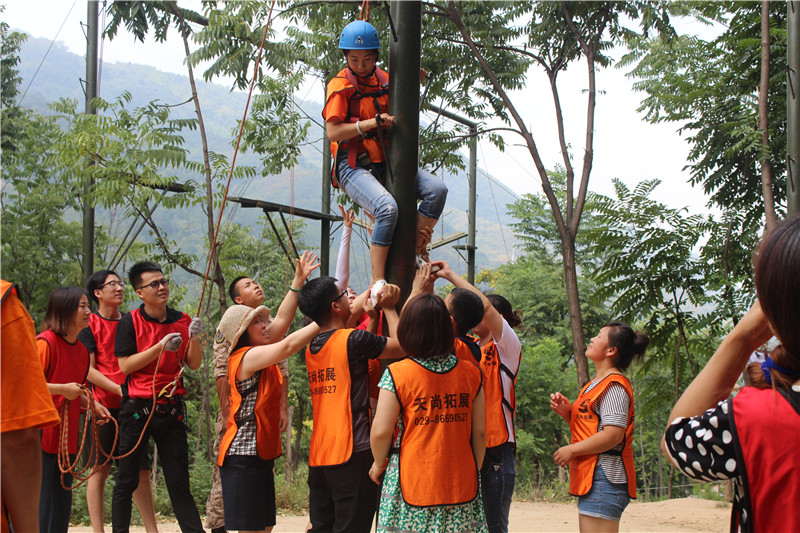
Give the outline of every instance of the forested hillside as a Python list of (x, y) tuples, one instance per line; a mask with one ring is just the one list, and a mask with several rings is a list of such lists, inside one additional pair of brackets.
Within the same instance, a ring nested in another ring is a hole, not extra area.
[[(298, 108), (316, 122), (309, 131), (308, 140), (293, 171), (235, 182), (230, 195), (286, 204), (319, 211), (321, 204), (321, 154), (322, 132), (318, 125), (321, 121), (321, 106), (316, 101), (297, 102)], [(177, 118), (195, 118), (194, 107), (186, 102), (191, 93), (187, 77), (159, 71), (152, 67), (126, 63), (103, 63), (100, 96), (111, 101), (127, 90), (131, 96), (130, 108), (144, 106), (155, 100), (162, 104), (181, 105), (172, 109), (171, 116)], [(516, 199), (500, 182), (490, 180), (485, 171), (479, 171), (478, 180), (476, 269), (491, 269), (514, 258), (516, 240), (508, 225), (513, 219), (507, 212), (507, 205)], [(79, 80), (85, 77), (85, 59), (56, 43), (49, 52), (23, 102), (24, 106), (46, 113), (49, 104), (60, 98), (75, 98), (83, 108), (83, 93)], [(232, 156), (236, 125), (245, 107), (246, 94), (223, 86), (198, 80), (198, 89), (211, 150)], [(467, 231), (468, 182), (464, 172), (457, 175), (445, 173), (443, 177), (449, 188), (448, 200), (442, 224), (438, 225), (435, 239), (448, 234)], [(159, 224), (164, 225), (166, 233), (181, 232), (185, 251), (198, 254), (204, 245), (203, 225), (194, 207), (170, 212), (168, 217), (155, 215)], [(23, 88), (27, 87), (50, 43), (46, 39), (31, 38), (22, 45), (19, 67)], [(353, 262), (353, 282), (359, 287), (358, 280), (366, 280), (367, 249), (354, 241), (354, 253), (358, 255)], [(448, 260), (461, 272), (467, 272), (464, 260), (449, 245), (434, 251), (434, 257)], [(232, 221), (249, 227), (256, 224), (260, 210), (239, 209)], [(185, 145), (190, 159), (199, 160), (201, 152), (200, 136), (187, 132)], [(304, 231), (305, 243), (318, 249), (319, 226), (312, 222)], [(258, 158), (243, 152), (237, 160), (237, 165), (259, 167)], [(338, 231), (332, 246), (332, 257), (335, 261), (338, 240)], [(488, 162), (479, 162), (479, 168), (485, 168)], [(178, 171), (179, 177), (188, 173)], [(238, 209), (232, 205), (227, 209)]]

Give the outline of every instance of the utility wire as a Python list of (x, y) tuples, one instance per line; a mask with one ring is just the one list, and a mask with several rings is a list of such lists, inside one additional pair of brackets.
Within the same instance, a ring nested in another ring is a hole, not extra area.
[(69, 10), (60, 27), (50, 44), (24, 92), (17, 105), (21, 105), (27, 93), (41, 68), (49, 53), (57, 39), (60, 33), (77, 1), (78, 0), (74, 0), (72, 5)]

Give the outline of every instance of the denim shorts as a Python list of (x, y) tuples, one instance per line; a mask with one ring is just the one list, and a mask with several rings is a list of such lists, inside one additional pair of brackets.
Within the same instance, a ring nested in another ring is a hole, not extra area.
[(603, 519), (611, 521), (619, 521), (623, 512), (630, 501), (627, 484), (616, 484), (608, 481), (601, 466), (598, 464), (595, 469), (591, 489), (586, 495), (579, 497), (578, 504), (579, 514)]

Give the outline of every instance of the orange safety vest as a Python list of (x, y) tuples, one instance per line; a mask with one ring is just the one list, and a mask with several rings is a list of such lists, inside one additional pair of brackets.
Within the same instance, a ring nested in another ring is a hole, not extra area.
[(475, 499), (478, 488), (478, 470), (471, 445), (473, 402), (481, 387), (481, 374), (476, 364), (461, 360), (449, 371), (440, 373), (428, 370), (411, 358), (389, 365), (405, 428), (400, 442), (399, 477), (402, 496), (407, 504), (417, 507), (423, 507), (464, 504)]
[(351, 401), (351, 380), (347, 350), (347, 340), (353, 329), (341, 329), (335, 331), (317, 354), (311, 352), (310, 345), (306, 350), (306, 363), (308, 374), (312, 405), (313, 426), (310, 444), (309, 466), (333, 466), (348, 462), (353, 452), (353, 421)]
[(475, 339), (470, 336), (466, 337), (456, 337), (454, 343), (454, 353), (458, 358), (475, 363), (480, 361), (481, 351)]
[[(373, 118), (379, 113), (384, 113), (388, 111), (388, 86), (389, 82), (388, 73), (376, 67), (374, 77), (370, 77), (368, 81), (376, 81), (376, 85), (359, 84), (357, 78), (351, 70), (347, 67), (341, 71), (327, 84), (326, 106), (334, 94), (343, 93), (348, 99), (348, 110), (344, 122), (352, 123)], [(339, 145), (347, 149), (348, 164), (355, 169), (358, 153), (366, 151), (371, 161), (376, 163), (385, 161), (384, 153), (374, 129), (363, 136), (356, 136), (346, 141), (336, 142), (331, 140), (331, 153), (335, 163)], [(334, 163), (332, 174), (334, 186), (338, 187), (335, 177), (337, 164)], [(327, 119), (323, 109), (323, 118)]]
[(5, 280), (0, 280), (0, 303), (3, 301), (10, 290), (15, 288), (15, 284), (12, 283)]
[[(283, 377), (277, 365), (272, 365), (261, 370), (261, 374), (255, 388), (249, 389), (241, 393), (236, 386), (236, 376), (244, 355), (253, 347), (243, 347), (233, 352), (229, 357), (228, 368), (228, 378), (230, 391), (229, 400), (230, 409), (226, 429), (220, 444), (218, 458), (218, 465), (222, 466), (228, 449), (233, 441), (239, 429), (236, 419), (244, 398), (253, 393), (257, 393), (253, 416), (256, 422), (256, 438), (258, 455), (263, 459), (268, 460), (278, 458), (282, 453), (282, 449), (280, 433), (280, 406)], [(250, 417), (244, 420), (238, 422), (243, 425), (249, 421)]]
[[(484, 378), (484, 391), (486, 407), (486, 423), (487, 447), (495, 447), (503, 444), (511, 440), (508, 429), (509, 425), (514, 433), (513, 437), (515, 441), (514, 417), (516, 404), (515, 391), (516, 374), (501, 363), (494, 340), (482, 347), (482, 354), (480, 365)], [(501, 377), (503, 373), (509, 376), (513, 382), (507, 400)], [(510, 411), (511, 420), (507, 421), (504, 406)]]
[[(592, 411), (591, 407), (596, 400), (603, 395), (612, 383), (617, 383), (624, 388), (630, 399), (628, 413), (628, 423), (625, 433), (621, 454), (628, 482), (628, 493), (631, 498), (636, 498), (636, 480), (632, 448), (634, 424), (634, 405), (632, 388), (629, 379), (621, 374), (614, 373), (604, 377), (590, 392), (584, 392), (592, 383), (587, 384), (571, 407), (570, 428), (572, 436), (571, 443), (579, 442), (595, 435), (598, 431), (600, 420), (596, 413)], [(591, 488), (597, 457), (597, 453), (575, 457), (570, 463), (570, 494), (574, 496), (581, 496), (587, 494)]]

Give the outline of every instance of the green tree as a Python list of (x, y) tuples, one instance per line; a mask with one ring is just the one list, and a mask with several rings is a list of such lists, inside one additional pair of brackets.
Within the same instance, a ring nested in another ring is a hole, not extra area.
[(628, 322), (642, 325), (657, 353), (672, 360), (675, 400), (687, 379), (682, 373), (685, 366), (692, 377), (698, 368), (689, 341), (689, 335), (702, 329), (703, 324), (695, 310), (709, 302), (705, 281), (706, 266), (696, 251), (702, 237), (713, 228), (713, 223), (699, 215), (687, 215), (685, 209), (672, 209), (652, 199), (651, 195), (661, 181), (657, 180), (643, 181), (631, 190), (619, 180), (614, 180), (616, 198), (597, 196), (597, 216), (609, 222), (587, 234), (597, 247), (603, 250), (603, 264), (590, 274), (598, 288), (593, 296), (599, 302), (608, 302), (613, 314)]
[[(771, 189), (775, 204), (768, 206), (780, 212), (785, 208), (785, 159), (783, 152), (786, 141), (786, 9), (783, 3), (771, 2), (769, 8), (769, 26), (768, 103), (763, 123), (759, 125), (758, 91), (761, 83), (762, 53), (761, 3), (748, 2), (679, 3), (670, 7), (677, 12), (692, 16), (704, 23), (714, 22), (723, 29), (715, 38), (706, 38), (690, 35), (669, 37), (653, 36), (632, 42), (632, 51), (621, 61), (620, 66), (633, 66), (629, 75), (637, 80), (634, 87), (646, 94), (639, 109), (648, 122), (674, 122), (690, 144), (689, 163), (692, 184), (701, 185), (713, 204), (727, 211), (736, 211), (744, 232), (753, 226), (760, 227), (765, 217), (765, 201), (761, 180), (762, 160), (768, 163), (773, 173)], [(764, 139), (766, 133), (772, 141), (768, 147)]]

